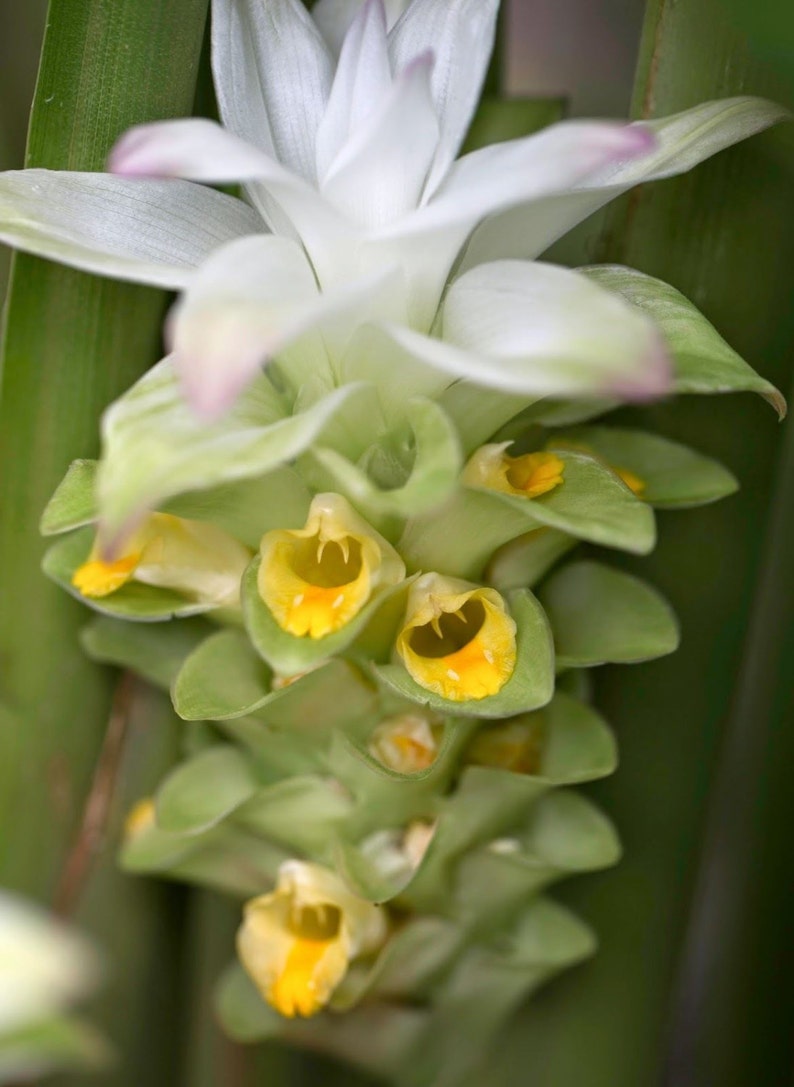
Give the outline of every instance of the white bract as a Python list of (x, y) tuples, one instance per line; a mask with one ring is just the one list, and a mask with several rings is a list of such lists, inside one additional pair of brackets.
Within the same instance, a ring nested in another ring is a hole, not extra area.
[[(320, 390), (373, 374), (372, 325), (390, 360), (418, 360), (440, 388), (459, 378), (533, 398), (550, 395), (651, 397), (669, 387), (669, 364), (656, 328), (639, 310), (573, 271), (533, 261), (551, 242), (613, 197), (638, 182), (673, 175), (782, 118), (783, 111), (769, 102), (746, 97), (705, 104), (671, 118), (642, 124), (573, 121), (456, 158), (477, 103), (493, 42), (497, 0), (319, 0), (310, 14), (299, 0), (213, 0), (213, 66), (223, 126), (198, 118), (138, 126), (121, 138), (110, 158), (110, 175), (25, 170), (0, 175), (0, 239), (89, 271), (182, 290), (166, 331), (189, 403), (205, 417), (218, 417), (267, 363), (301, 340), (298, 385), (311, 378)], [(205, 187), (230, 181), (244, 184), (245, 202)]]

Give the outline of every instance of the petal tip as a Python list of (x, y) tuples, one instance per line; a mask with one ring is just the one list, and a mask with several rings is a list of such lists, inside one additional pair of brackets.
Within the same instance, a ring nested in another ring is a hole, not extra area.
[(642, 368), (635, 373), (622, 375), (611, 383), (606, 393), (625, 401), (641, 403), (658, 399), (666, 395), (672, 390), (674, 375), (672, 359), (665, 343), (658, 336), (644, 358)]

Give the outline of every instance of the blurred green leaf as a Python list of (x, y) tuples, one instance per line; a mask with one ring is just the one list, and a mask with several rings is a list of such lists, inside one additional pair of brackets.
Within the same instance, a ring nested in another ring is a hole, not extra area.
[(558, 668), (585, 667), (606, 663), (631, 663), (651, 659), (671, 653), (677, 648), (679, 640), (678, 624), (669, 606), (655, 590), (637, 578), (592, 561), (579, 561), (568, 565), (551, 576), (539, 589), (539, 598), (549, 618), (554, 636)]

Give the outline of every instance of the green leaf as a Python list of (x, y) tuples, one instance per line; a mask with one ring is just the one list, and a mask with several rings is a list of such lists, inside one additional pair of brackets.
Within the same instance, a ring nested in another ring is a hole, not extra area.
[(108, 1045), (94, 1029), (79, 1019), (59, 1016), (32, 1023), (0, 1035), (0, 1082), (9, 1083), (36, 1078), (55, 1072), (77, 1071), (88, 1072), (104, 1068), (111, 1063), (112, 1055)]
[(164, 359), (106, 412), (103, 421), (103, 451), (98, 480), (100, 515), (109, 535), (123, 531), (137, 515), (179, 494), (259, 476), (286, 463), (317, 439), (334, 416), (354, 404), (367, 387), (355, 384), (336, 390), (306, 411), (289, 417), (286, 404), (264, 374), (251, 385), (222, 420), (210, 424), (196, 416), (185, 402), (170, 359)]
[(365, 684), (357, 670), (344, 661), (330, 661), (281, 689), (272, 690), (272, 674), (243, 632), (228, 630), (216, 633), (199, 645), (185, 662), (174, 684), (173, 699), (177, 713), (185, 720), (222, 720), (255, 714), (278, 728), (299, 730), (318, 736), (324, 736), (337, 727), (351, 726), (374, 710), (375, 691)]
[[(265, 532), (273, 528), (300, 527), (305, 521), (311, 497), (300, 477), (291, 469), (284, 467), (257, 478), (243, 480), (177, 496), (160, 504), (159, 510), (189, 519), (211, 522), (249, 546), (256, 548)], [(40, 527), (44, 535), (57, 534), (97, 521), (99, 516), (96, 494), (98, 461), (78, 460), (72, 463), (44, 511)]]
[(639, 496), (652, 505), (664, 508), (684, 508), (710, 503), (735, 492), (739, 486), (735, 477), (719, 463), (680, 444), (650, 433), (607, 427), (581, 427), (554, 435), (546, 447), (554, 448), (559, 444), (563, 449), (568, 443), (592, 451), (616, 471), (626, 469), (638, 476), (645, 485)]
[(484, 580), (502, 592), (525, 587), (532, 588), (551, 568), (558, 560), (576, 546), (578, 541), (573, 537), (554, 529), (545, 527), (536, 529), (509, 542), (496, 551), (486, 569)]
[(554, 635), (558, 668), (585, 667), (606, 663), (632, 663), (656, 658), (673, 652), (679, 644), (678, 624), (670, 607), (656, 591), (639, 579), (595, 562), (581, 561), (569, 565), (551, 576), (539, 589), (538, 596), (549, 618)]
[(191, 601), (182, 594), (168, 589), (143, 584), (131, 580), (114, 592), (105, 597), (95, 599), (83, 596), (72, 584), (72, 575), (88, 559), (95, 537), (94, 528), (83, 528), (57, 542), (47, 551), (42, 564), (43, 572), (74, 597), (94, 610), (108, 616), (143, 622), (160, 622), (174, 618), (200, 614), (212, 610), (215, 605)]
[(258, 783), (248, 760), (235, 747), (219, 744), (183, 763), (168, 775), (158, 790), (156, 801), (157, 824), (164, 831), (174, 834), (191, 834), (200, 833), (217, 824), (256, 793)]
[(243, 899), (256, 895), (274, 884), (280, 866), (288, 856), (277, 846), (225, 821), (205, 832), (192, 835), (170, 833), (156, 827), (149, 828), (124, 843), (120, 856), (121, 867), (127, 872), (139, 874), (154, 874), (213, 888)]
[(368, 625), (377, 625), (378, 613), (383, 611), (389, 618), (386, 627), (394, 629), (404, 611), (404, 599), (409, 584), (406, 580), (375, 595), (354, 619), (337, 632), (315, 639), (308, 636), (298, 637), (290, 634), (281, 628), (260, 596), (257, 581), (261, 557), (257, 555), (244, 573), (242, 584), (242, 598), (245, 623), (253, 645), (274, 670), (289, 675), (305, 671), (332, 656), (346, 651), (358, 639), (366, 638)]
[(675, 367), (675, 391), (682, 393), (718, 393), (752, 391), (759, 394), (771, 404), (781, 419), (786, 413), (785, 399), (773, 385), (758, 374), (732, 349), (693, 304), (671, 285), (632, 269), (615, 265), (605, 265), (579, 269), (602, 286), (617, 293), (647, 313), (659, 327), (672, 353)]
[(540, 768), (537, 777), (553, 785), (568, 785), (597, 779), (611, 774), (617, 768), (618, 756), (616, 740), (606, 721), (590, 706), (558, 690), (548, 706), (537, 712), (542, 715), (545, 731), (545, 740), (542, 751)]
[[(24, 255), (15, 258), (7, 300), (1, 356), (0, 470), (0, 613), (5, 617), (0, 634), (4, 694), (25, 726), (0, 736), (1, 882), (50, 899), (56, 876), (73, 850), (108, 721), (113, 677), (82, 654), (76, 635), (87, 616), (62, 590), (40, 574), (44, 546), (37, 529), (41, 512), (75, 455), (95, 456), (98, 413), (157, 358), (165, 300), (164, 292), (103, 280)], [(113, 0), (51, 0), (30, 128), (26, 165), (53, 170), (101, 171), (112, 144), (129, 125), (191, 113), (207, 8), (207, 0)], [(86, 920), (97, 927), (110, 948), (139, 944), (140, 954), (117, 978), (103, 1005), (104, 1017), (123, 1053), (121, 1062), (131, 1078), (158, 1077), (176, 1056), (169, 1013), (156, 1012), (143, 996), (155, 959), (164, 987), (175, 983), (174, 964), (159, 953), (167, 925), (157, 911), (155, 890), (133, 894), (114, 877), (107, 853), (92, 870), (92, 889), (81, 897)], [(71, 801), (63, 809), (34, 785), (55, 765), (68, 766)], [(21, 5), (14, 14), (16, 27), (36, 18), (38, 41), (44, 26), (44, 4)], [(144, 1067), (133, 1042), (143, 1036), (153, 1039)], [(15, 54), (21, 72), (33, 66)], [(14, 51), (13, 35), (3, 40)]]
[(553, 651), (548, 624), (545, 616), (535, 597), (527, 591), (518, 591), (510, 597), (510, 610), (517, 625), (517, 659), (513, 675), (498, 693), (481, 699), (462, 702), (448, 700), (423, 688), (414, 681), (401, 664), (376, 667), (376, 674), (393, 690), (414, 702), (428, 706), (449, 716), (500, 717), (510, 716), (546, 705), (553, 692)]
[(239, 963), (235, 959), (224, 972), (219, 980), (215, 995), (215, 1009), (224, 1030), (232, 1040), (243, 1044), (263, 1041), (280, 1035), (284, 1031), (285, 1020), (263, 1000), (252, 981)]
[(467, 153), (485, 146), (529, 135), (562, 119), (565, 107), (565, 98), (510, 98), (484, 97), (480, 103), (468, 132), (462, 153)]
[(542, 797), (531, 809), (526, 824), (516, 835), (523, 849), (513, 856), (518, 860), (525, 858), (529, 863), (549, 866), (560, 873), (591, 871), (615, 865), (621, 856), (620, 843), (613, 825), (597, 807), (580, 794), (570, 790), (555, 790)]
[(332, 998), (331, 1007), (336, 1011), (346, 1011), (356, 1006), (363, 998), (400, 999), (416, 1002), (426, 996), (441, 976), (448, 971), (463, 946), (467, 935), (461, 927), (444, 918), (415, 916), (393, 933), (373, 964), (354, 964)]
[(455, 878), (455, 863), (466, 851), (499, 837), (521, 822), (530, 806), (547, 791), (548, 785), (534, 778), (489, 767), (471, 766), (463, 770), (458, 787), (443, 803), (434, 835), (412, 880), (401, 895), (401, 900), (423, 912), (448, 913), (452, 905), (452, 890)]
[(105, 616), (94, 618), (80, 633), (80, 642), (86, 653), (94, 660), (132, 670), (153, 684), (168, 690), (186, 659), (213, 628), (208, 623), (198, 618), (154, 625), (133, 623)]
[(292, 468), (282, 467), (263, 475), (177, 496), (163, 503), (162, 510), (184, 518), (211, 522), (252, 548), (257, 548), (265, 532), (275, 528), (299, 528), (305, 523), (311, 497), (304, 483)]
[(580, 872), (594, 871), (614, 865), (620, 857), (620, 846), (614, 827), (592, 803), (573, 792), (556, 790), (538, 799), (531, 807), (522, 827), (509, 831), (509, 836), (464, 855), (459, 862), (454, 883), (454, 916), (462, 923), (488, 937), (526, 908), (528, 898), (561, 878)]
[[(538, 766), (522, 773), (550, 786), (568, 785), (597, 779), (608, 775), (614, 771), (618, 761), (616, 741), (607, 723), (591, 706), (558, 689), (549, 703), (539, 710), (504, 721), (492, 722), (495, 729), (514, 724), (526, 728), (529, 735), (537, 736)], [(477, 746), (472, 752), (464, 754), (464, 761), (488, 765), (482, 758), (476, 758)], [(474, 745), (488, 739), (488, 728), (484, 727), (475, 735)]]
[(71, 463), (64, 478), (59, 485), (45, 508), (40, 524), (40, 532), (46, 536), (56, 534), (92, 523), (96, 518), (95, 484), (96, 480), (97, 461), (81, 459)]
[(445, 413), (454, 423), (463, 446), (464, 455), (468, 457), (481, 445), (489, 441), (493, 435), (527, 407), (528, 396), (508, 393), (502, 390), (489, 389), (460, 380), (446, 388), (438, 400)]
[(353, 803), (347, 794), (333, 779), (312, 775), (294, 776), (259, 790), (241, 807), (235, 811), (234, 822), (257, 835), (261, 835), (287, 848), (293, 855), (297, 852), (321, 860), (327, 859), (335, 829), (353, 811)]
[[(303, 470), (316, 490), (343, 493), (366, 519), (377, 526), (386, 517), (406, 518), (437, 507), (455, 486), (462, 466), (462, 457), (456, 430), (442, 409), (433, 401), (417, 399), (406, 405), (406, 426), (398, 438), (401, 447), (395, 456), (397, 485), (377, 484), (378, 456), (387, 458), (391, 442), (388, 435), (379, 446), (371, 448), (370, 471), (352, 463), (334, 449), (318, 445), (306, 455)], [(405, 460), (410, 460), (410, 470), (404, 467)]]

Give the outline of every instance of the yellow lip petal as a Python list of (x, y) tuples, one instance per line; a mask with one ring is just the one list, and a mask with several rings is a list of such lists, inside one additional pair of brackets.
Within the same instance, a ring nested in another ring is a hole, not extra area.
[(281, 628), (294, 636), (318, 639), (342, 629), (363, 609), (378, 588), (398, 583), (405, 575), (404, 565), (389, 543), (358, 516), (344, 499), (336, 495), (319, 495), (313, 501), (305, 527), (297, 530), (274, 530), (263, 536), (258, 581), (259, 594)]
[(512, 457), (505, 452), (510, 443), (483, 446), (471, 457), (464, 471), (463, 480), (470, 485), (528, 498), (536, 498), (551, 491), (563, 483), (565, 466), (564, 461), (553, 452), (543, 451)]
[(247, 902), (237, 940), (237, 947), (242, 965), (257, 987), (263, 998), (285, 1017), (314, 1015), (325, 1006), (344, 977), (353, 958), (380, 946), (386, 937), (386, 923), (383, 910), (351, 893), (334, 872), (321, 866), (299, 861), (288, 861), (281, 866), (276, 890)]
[(283, 968), (270, 987), (267, 994), (268, 1001), (279, 1013), (288, 1018), (296, 1016), (311, 1017), (324, 1007), (347, 969), (347, 958), (338, 941), (330, 941), (296, 938), (292, 943)]
[(132, 578), (141, 558), (140, 553), (135, 553), (111, 562), (106, 562), (99, 559), (90, 559), (79, 567), (72, 576), (71, 583), (83, 596), (90, 598), (103, 598), (118, 590)]
[(405, 623), (397, 641), (396, 649), (410, 675), (420, 686), (452, 701), (478, 700), (498, 693), (513, 674), (516, 660), (516, 626), (506, 609), (503, 599), (493, 590), (472, 586), (468, 583), (431, 574), (420, 578), (411, 589)]

